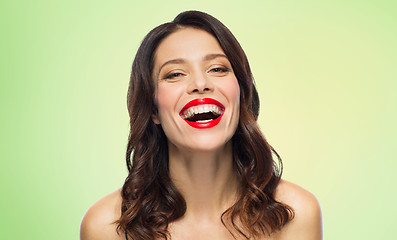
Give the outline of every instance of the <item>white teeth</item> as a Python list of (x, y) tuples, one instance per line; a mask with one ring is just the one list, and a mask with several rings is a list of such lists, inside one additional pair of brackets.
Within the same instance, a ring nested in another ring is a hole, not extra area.
[(214, 120), (212, 119), (208, 119), (206, 120), (198, 120), (195, 122), (203, 123), (208, 122)]
[[(222, 110), (218, 106), (210, 104), (211, 105), (206, 105), (194, 106), (188, 109), (183, 116), (186, 119), (191, 117), (196, 114), (206, 113), (208, 112), (212, 112), (217, 114), (220, 115), (222, 114)], [(206, 122), (211, 120), (203, 120), (199, 122)]]

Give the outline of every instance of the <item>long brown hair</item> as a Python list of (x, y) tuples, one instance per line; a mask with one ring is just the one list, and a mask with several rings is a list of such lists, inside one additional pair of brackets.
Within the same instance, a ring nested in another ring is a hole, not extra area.
[[(281, 160), (272, 147), (267, 143), (256, 122), (259, 112), (259, 99), (247, 58), (242, 48), (231, 32), (219, 21), (206, 13), (195, 11), (188, 11), (180, 14), (171, 22), (160, 25), (147, 34), (138, 50), (133, 63), (128, 92), (127, 102), (130, 118), (130, 131), (126, 155), (127, 166), (129, 173), (122, 189), (122, 199), (121, 218), (116, 222), (118, 231), (124, 233), (127, 239), (140, 240), (167, 238), (168, 234), (167, 228), (169, 223), (183, 216), (186, 210), (186, 202), (171, 180), (169, 174), (167, 139), (161, 126), (153, 123), (151, 116), (157, 112), (154, 100), (154, 83), (152, 76), (154, 53), (160, 42), (167, 36), (183, 27), (193, 27), (207, 31), (215, 37), (228, 58), (239, 83), (240, 89), (240, 117), (237, 129), (232, 139), (233, 147), (234, 164), (241, 188), (239, 200), (221, 215), (222, 222), (234, 236), (231, 226), (240, 234), (246, 238), (267, 235), (278, 230), (293, 218), (293, 212), (291, 208), (279, 202), (274, 199), (274, 192), (281, 178), (282, 168)], [(273, 155), (277, 156), (277, 162), (273, 160)]]

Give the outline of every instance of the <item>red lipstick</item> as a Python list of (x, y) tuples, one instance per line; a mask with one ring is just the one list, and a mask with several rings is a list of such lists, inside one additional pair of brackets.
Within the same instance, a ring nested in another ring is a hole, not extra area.
[[(211, 128), (217, 125), (220, 121), (223, 115), (224, 111), (224, 107), (221, 103), (214, 99), (210, 98), (198, 98), (200, 99), (195, 99), (189, 102), (184, 106), (180, 112), (180, 116), (184, 119), (186, 123), (195, 128), (201, 129), (210, 128)], [(188, 109), (192, 107), (198, 106), (200, 105), (214, 105), (218, 107), (222, 111), (221, 115), (214, 119), (204, 122), (190, 121), (184, 118), (183, 116), (183, 112)]]

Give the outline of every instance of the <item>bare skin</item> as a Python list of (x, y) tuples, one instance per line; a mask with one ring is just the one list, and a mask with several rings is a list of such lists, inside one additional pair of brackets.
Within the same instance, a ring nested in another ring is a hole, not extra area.
[[(295, 212), (295, 218), (280, 230), (269, 237), (264, 236), (263, 240), (322, 240), (322, 229), (321, 210), (317, 200), (312, 194), (300, 187), (287, 181), (282, 180), (276, 190), (276, 198), (281, 201), (291, 206)], [(81, 224), (80, 235), (80, 240), (126, 240), (122, 235), (117, 234), (116, 229), (116, 225), (112, 223), (117, 220), (120, 216), (121, 197), (119, 189), (101, 199), (90, 208), (85, 215)], [(217, 211), (213, 212), (206, 211), (198, 216), (193, 215), (192, 211), (186, 213), (184, 217), (171, 225), (170, 229), (172, 240), (187, 239), (198, 239), (202, 240), (207, 239), (233, 239), (220, 221), (220, 212), (224, 209), (220, 207)]]
[[(161, 124), (168, 139), (170, 175), (172, 180), (186, 201), (187, 208), (184, 216), (170, 224), (168, 229), (172, 240), (205, 240), (209, 239), (224, 240), (233, 240), (232, 235), (221, 222), (221, 214), (235, 203), (238, 197), (237, 189), (238, 183), (233, 167), (233, 155), (231, 140), (237, 126), (239, 115), (239, 86), (230, 63), (215, 38), (207, 32), (191, 28), (185, 28), (171, 34), (160, 43), (155, 53), (154, 72), (153, 79), (157, 80), (156, 99), (159, 114), (153, 117), (153, 123)], [(259, 239), (268, 240), (322, 240), (321, 210), (316, 198), (310, 193), (296, 185), (286, 181), (281, 181), (276, 190), (275, 199), (292, 207), (296, 217), (281, 229), (270, 236), (264, 236)], [(81, 240), (113, 240), (124, 239), (123, 234), (118, 235), (114, 222), (120, 218), (121, 196), (119, 190), (96, 202), (87, 212), (82, 221), (80, 236)], [(180, 115), (181, 108), (192, 99), (213, 97), (224, 105), (223, 119), (216, 126), (206, 129), (199, 129), (191, 128)], [(238, 240), (243, 238), (236, 234)]]
[[(237, 183), (233, 176), (231, 150), (229, 142), (221, 152), (227, 152), (231, 154), (220, 154), (216, 151), (191, 155), (190, 150), (184, 153), (172, 154), (170, 160), (171, 177), (186, 200), (187, 210), (182, 218), (170, 224), (169, 229), (172, 240), (204, 240), (208, 239), (233, 240), (232, 236), (220, 221), (221, 214), (235, 202), (236, 196)], [(318, 201), (312, 194), (300, 187), (282, 179), (276, 190), (275, 199), (292, 207), (295, 213), (295, 218), (281, 229), (270, 236), (263, 236), (262, 240), (322, 240), (322, 226), (321, 211)], [(88, 210), (81, 224), (80, 240), (125, 240), (124, 236), (117, 234), (115, 222), (120, 216), (121, 197), (120, 189), (101, 199)], [(170, 146), (170, 153), (176, 150)], [(238, 236), (239, 240), (244, 238)]]

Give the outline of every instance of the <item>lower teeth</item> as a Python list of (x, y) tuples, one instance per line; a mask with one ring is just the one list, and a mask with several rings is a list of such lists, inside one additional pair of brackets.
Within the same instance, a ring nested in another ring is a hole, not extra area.
[(198, 120), (195, 122), (203, 123), (208, 122), (214, 120), (212, 119), (208, 119), (206, 120)]

